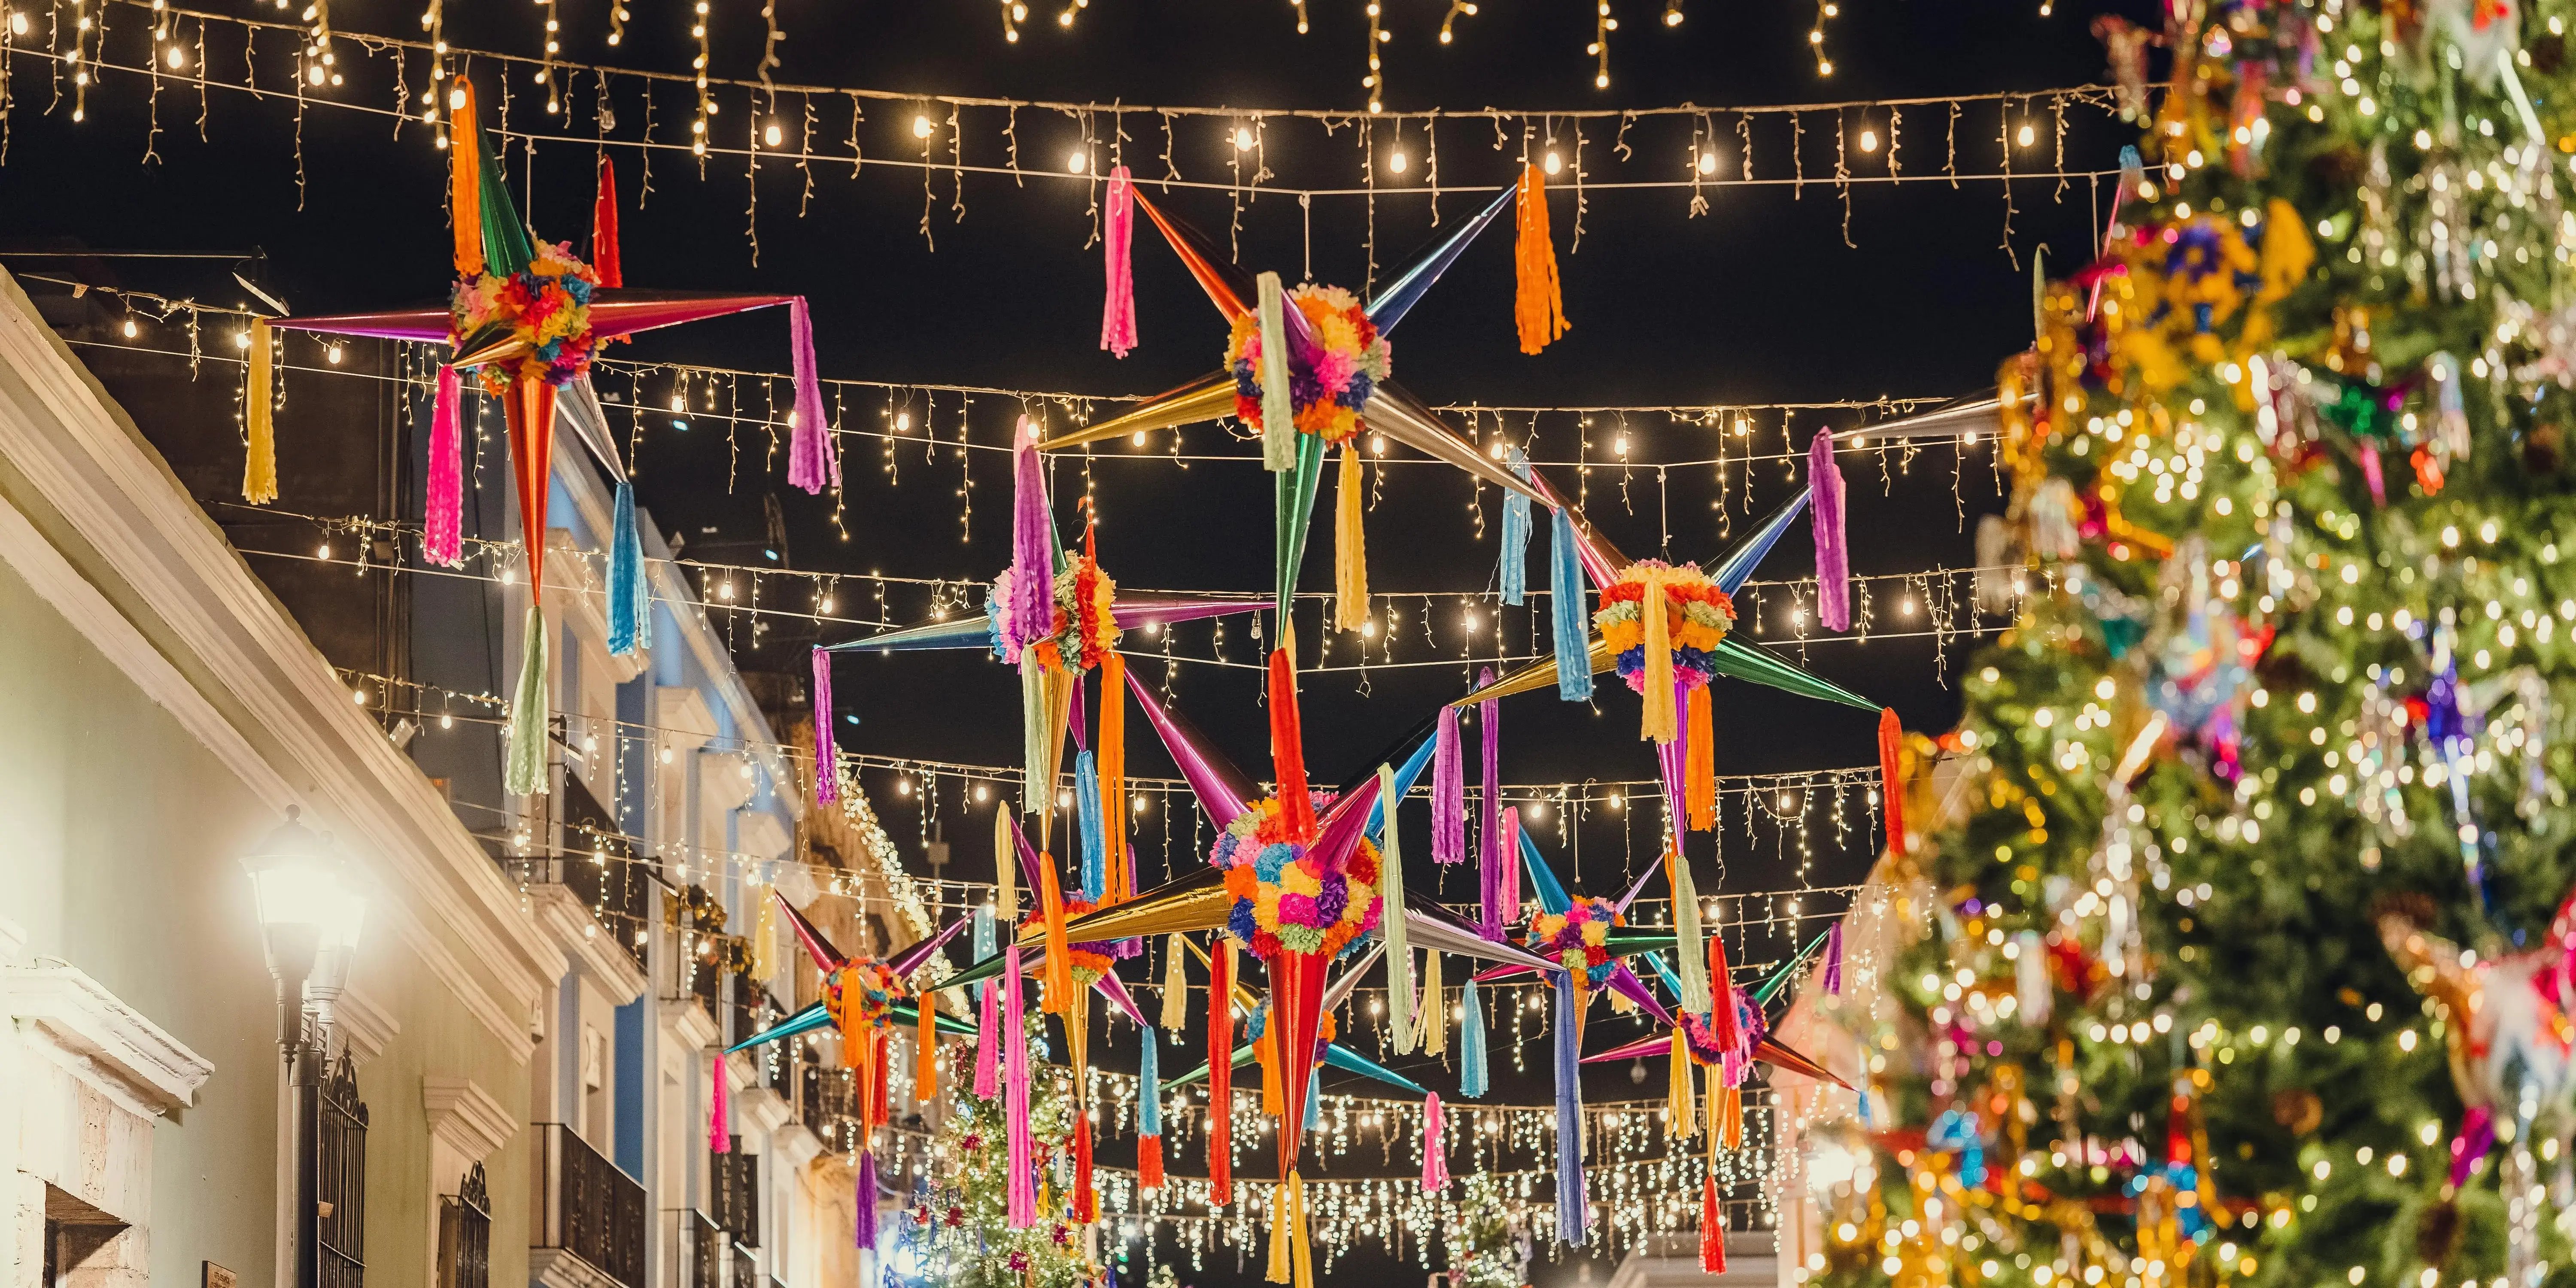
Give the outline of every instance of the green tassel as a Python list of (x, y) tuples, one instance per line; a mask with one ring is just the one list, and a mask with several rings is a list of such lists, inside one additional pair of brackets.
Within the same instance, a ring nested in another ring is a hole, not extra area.
[(1052, 808), (1053, 785), (1046, 763), (1046, 742), (1050, 724), (1044, 670), (1033, 651), (1024, 651), (1020, 660), (1023, 716), (1024, 759), (1023, 811), (1037, 813)]
[(1257, 321), (1262, 350), (1256, 375), (1262, 391), (1263, 446), (1265, 470), (1282, 474), (1295, 467), (1297, 434), (1290, 388), (1289, 344), (1284, 317), (1285, 301), (1281, 280), (1276, 273), (1262, 273), (1257, 279)]
[(505, 760), (505, 789), (513, 795), (530, 796), (542, 793), (546, 787), (546, 743), (550, 722), (548, 679), (549, 672), (547, 627), (541, 608), (531, 604), (523, 634), (522, 665), (508, 724)]

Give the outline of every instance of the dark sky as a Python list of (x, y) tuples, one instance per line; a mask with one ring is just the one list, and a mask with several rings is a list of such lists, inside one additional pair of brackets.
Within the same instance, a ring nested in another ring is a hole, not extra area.
[[(1408, 321), (1395, 347), (1397, 377), (1432, 402), (1554, 406), (1817, 401), (1973, 393), (2028, 339), (2031, 252), (2045, 240), (2052, 269), (2078, 263), (2098, 214), (2085, 184), (2016, 183), (2010, 255), (2002, 184), (1941, 181), (1947, 109), (1906, 108), (1903, 186), (1832, 184), (1836, 134), (1889, 128), (1883, 114), (1821, 112), (1753, 124), (1756, 175), (1786, 176), (1794, 146), (1811, 185), (1712, 190), (1706, 216), (1687, 218), (1687, 191), (1588, 191), (1579, 250), (1571, 195), (1552, 204), (1571, 334), (1535, 358), (1512, 342), (1510, 221), (1491, 230)], [(1217, 317), (1141, 219), (1134, 250), (1143, 348), (1122, 362), (1096, 349), (1102, 277), (1085, 184), (968, 175), (958, 219), (948, 174), (934, 174), (926, 242), (922, 175), (877, 164), (850, 177), (848, 99), (815, 102), (813, 193), (799, 216), (804, 175), (773, 157), (759, 178), (755, 267), (741, 161), (657, 154), (645, 206), (634, 152), (619, 152), (630, 284), (808, 294), (825, 375), (1135, 396), (1211, 369), (1224, 339)], [(200, 143), (194, 90), (164, 85), (154, 163), (144, 164), (147, 104), (138, 77), (110, 72), (78, 126), (47, 106), (43, 64), (21, 57), (0, 188), (0, 244), (254, 253), (253, 278), (304, 313), (434, 299), (446, 278), (443, 154), (384, 117), (315, 107), (216, 91)], [(1806, 41), (1813, 7), (1692, 0), (1678, 29), (1640, 0), (1619, 0), (1608, 91), (1593, 89), (1591, 5), (1490, 0), (1439, 46), (1440, 0), (1388, 4), (1388, 106), (1546, 110), (1773, 104), (2046, 90), (2104, 79), (2087, 4), (2039, 17), (2034, 0), (1847, 0), (1826, 31), (1836, 74), (1820, 80)], [(1313, 32), (1300, 38), (1285, 0), (1094, 0), (1068, 34), (1041, 0), (1016, 45), (1001, 39), (996, 5), (948, 0), (780, 1), (782, 81), (957, 94), (1174, 104), (1358, 109), (1365, 36), (1357, 0), (1313, 0)], [(1009, 480), (999, 453), (975, 453), (972, 542), (960, 542), (957, 456), (907, 442), (891, 480), (875, 440), (850, 439), (844, 540), (825, 500), (807, 499), (704, 421), (685, 434), (654, 421), (635, 454), (641, 502), (705, 558), (756, 563), (769, 547), (763, 499), (776, 496), (795, 568), (983, 580), (1007, 560)], [(1128, 585), (1255, 590), (1269, 586), (1269, 483), (1245, 448), (1202, 426), (1188, 447), (1243, 458), (1182, 470), (1154, 455), (1095, 465), (1105, 564)], [(838, 684), (850, 750), (1008, 765), (1017, 757), (1016, 687), (996, 667), (962, 656), (847, 659)], [(1938, 449), (1883, 485), (1875, 469), (1849, 467), (1854, 571), (1891, 574), (1970, 565), (1974, 519), (1997, 504), (1988, 455)], [(1375, 589), (1468, 593), (1491, 584), (1499, 506), (1446, 471), (1393, 469), (1368, 526)], [(1394, 190), (1374, 201), (1267, 197), (1243, 213), (1244, 262), (1360, 287), (1372, 223), (1382, 269), (1435, 232), (1422, 197)], [(1787, 495), (1776, 462), (1745, 478), (1736, 464), (1723, 519), (1708, 466), (1656, 477), (1597, 465), (1588, 479), (1593, 517), (1630, 552), (1709, 558), (1721, 530)], [(1505, 779), (1520, 784), (1649, 776), (1633, 695), (1607, 686), (1594, 711), (1532, 694), (1506, 710)], [(1326, 781), (1363, 771), (1390, 738), (1470, 679), (1460, 665), (1315, 677), (1305, 691), (1309, 765)], [(1718, 762), (1726, 773), (1802, 771), (1869, 764), (1874, 730), (1867, 716), (1722, 684)], [(1897, 709), (1911, 728), (1945, 728), (1958, 702), (1930, 640), (1814, 643), (1811, 669)], [(1617, 120), (1531, 122), (1597, 183), (1683, 177), (1694, 119), (1638, 122), (1617, 160)], [(528, 214), (546, 236), (586, 237), (593, 149), (553, 142), (509, 161)], [(635, 357), (785, 371), (784, 319), (764, 314), (650, 336)], [(1266, 769), (1256, 671), (1184, 669), (1180, 700), (1257, 777)], [(1264, 153), (1280, 184), (1346, 187), (1362, 174), (1357, 127), (1271, 122)], [(2052, 161), (2054, 121), (1986, 102), (1969, 106), (1955, 127), (1959, 171), (1993, 171), (2002, 130), (2035, 118), (2043, 144), (2015, 153), (2021, 169)], [(1435, 136), (1446, 183), (1503, 184), (1521, 148), (1481, 122), (1451, 122)], [(447, 33), (460, 46), (535, 53), (545, 8), (513, 3), (456, 15)], [(216, 264), (93, 260), (127, 287), (241, 303)], [(681, 5), (641, 5), (616, 63), (681, 71), (690, 56)], [(712, 39), (715, 71), (748, 76), (760, 55), (757, 7), (719, 0)], [(1026, 166), (1059, 172), (1084, 127), (1060, 113), (1024, 109), (1015, 120)], [(1724, 891), (1784, 890), (1798, 882), (1796, 847), (1765, 842), (1724, 868)], [(1636, 416), (1632, 461), (1706, 460), (1717, 433)], [(1183, 118), (1172, 145), (1184, 177), (1225, 177), (1224, 122)], [(2067, 168), (2110, 169), (2124, 130), (2088, 110), (2068, 115)], [(870, 158), (917, 156), (909, 104), (872, 102), (859, 129)], [(416, 7), (344, 0), (331, 13), (341, 32), (418, 35)], [(566, 56), (606, 60), (606, 0), (564, 0)], [(342, 43), (346, 101), (390, 103), (389, 63)], [(1581, 882), (1608, 888), (1631, 862), (1610, 819), (1588, 835)], [(799, 667), (814, 625), (791, 620), (745, 656), (752, 668)], [(963, 113), (967, 162), (1001, 164), (1002, 109)], [(1146, 179), (1161, 172), (1159, 118), (1127, 115), (1127, 158)], [(1223, 241), (1230, 211), (1224, 194), (1196, 190), (1167, 201)], [(1856, 880), (1868, 855), (1819, 842), (1807, 881)], [(986, 396), (967, 415), (976, 442), (1003, 442), (1015, 405)], [(1571, 458), (1579, 426), (1561, 414), (1536, 423), (1536, 457)], [(112, 52), (140, 48), (143, 8), (109, 4)], [(1303, 585), (1330, 586), (1329, 486)], [(666, 89), (655, 101), (657, 139), (686, 131), (687, 95)], [(1812, 568), (1803, 524), (1764, 574), (1801, 576)], [(1073, 532), (1079, 463), (1057, 470), (1058, 521)], [(263, 85), (285, 86), (283, 34), (261, 40)], [(238, 38), (208, 36), (218, 77), (240, 78)], [(620, 139), (638, 135), (642, 89), (617, 88)], [(1735, 116), (1711, 116), (1729, 173), (1742, 164)], [(910, 837), (918, 820), (878, 785), (890, 828)], [(1504, 617), (1508, 640), (1545, 630), (1544, 610)], [(716, 120), (738, 140), (751, 104), (735, 93)], [(1862, 418), (1799, 415), (1785, 441)], [(953, 442), (961, 405), (952, 394), (927, 405)], [(514, 78), (513, 124), (539, 117), (524, 76)], [(1602, 462), (1620, 424), (1596, 416), (1589, 450)], [(890, 615), (919, 617), (925, 596), (896, 588)], [(1781, 417), (1763, 412), (1756, 442), (1780, 450)], [(853, 393), (844, 427), (884, 423)], [(1404, 141), (1418, 181), (1424, 157), (1418, 123)], [(592, 132), (584, 81), (570, 134)], [(1533, 543), (1532, 584), (1545, 585), (1544, 536)], [(779, 110), (792, 138), (806, 134), (793, 99)], [(1478, 200), (1452, 194), (1440, 209), (1453, 222)], [(1137, 751), (1137, 773), (1165, 772), (1158, 753)], [(1852, 144), (1854, 173), (1885, 172)], [(1228, 654), (1253, 657), (1238, 624)]]

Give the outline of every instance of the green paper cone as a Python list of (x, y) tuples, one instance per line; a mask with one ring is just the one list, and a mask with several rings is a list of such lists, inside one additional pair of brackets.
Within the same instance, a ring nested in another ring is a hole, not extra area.
[(529, 235), (510, 198), (498, 160), (486, 135), (478, 148), (481, 174), (479, 185), (481, 219), (487, 274), (506, 277), (526, 269), (535, 254)]
[(1802, 671), (1758, 648), (1729, 636), (1710, 652), (1718, 674), (1768, 686), (1797, 695), (1840, 704), (1875, 713), (1879, 710), (1878, 706), (1827, 681)]
[(1319, 435), (1298, 433), (1293, 472), (1278, 475), (1275, 488), (1276, 608), (1281, 620), (1281, 640), (1286, 638), (1285, 622), (1291, 606), (1306, 547), (1312, 511), (1318, 494), (1325, 444)]
[(505, 789), (513, 795), (532, 796), (545, 790), (545, 747), (550, 721), (548, 679), (548, 632), (541, 608), (531, 604), (523, 633), (522, 666), (510, 712), (505, 754)]

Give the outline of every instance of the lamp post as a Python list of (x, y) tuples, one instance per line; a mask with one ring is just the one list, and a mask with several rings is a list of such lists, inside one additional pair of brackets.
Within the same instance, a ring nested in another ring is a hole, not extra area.
[[(350, 963), (363, 921), (365, 899), (350, 889), (332, 839), (301, 824), (298, 808), (289, 806), (287, 820), (243, 859), (252, 881), (268, 968), (275, 982), (279, 1014), (279, 1042), (292, 1087), (288, 1148), (295, 1168), (293, 1288), (319, 1288), (319, 1201), (318, 1102), (328, 1030), (337, 1000), (345, 990)], [(310, 1032), (304, 1020), (309, 1003), (317, 1021)]]

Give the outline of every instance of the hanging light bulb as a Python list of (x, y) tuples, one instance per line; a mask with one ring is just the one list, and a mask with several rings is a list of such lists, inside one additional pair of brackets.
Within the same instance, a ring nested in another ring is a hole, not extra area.
[(1407, 154), (1399, 148), (1393, 151), (1389, 159), (1389, 167), (1391, 172), (1399, 175), (1405, 173), (1409, 164)]
[(1067, 164), (1069, 173), (1080, 175), (1088, 170), (1088, 156), (1085, 151), (1078, 149), (1069, 154)]
[(1878, 147), (1879, 139), (1873, 128), (1863, 128), (1859, 136), (1859, 143), (1861, 150), (1865, 153), (1874, 153)]
[(1232, 141), (1237, 151), (1248, 151), (1254, 146), (1255, 138), (1248, 126), (1238, 126), (1233, 135)]
[(773, 120), (764, 125), (763, 138), (764, 145), (773, 148), (781, 146), (783, 141), (783, 128), (779, 122)]
[(1542, 168), (1547, 175), (1553, 176), (1559, 173), (1562, 168), (1562, 160), (1556, 151), (1550, 149), (1543, 155)]
[(2016, 134), (2016, 142), (2018, 146), (2027, 148), (2034, 144), (2036, 137), (2035, 129), (2030, 123), (2024, 123), (2019, 128)]
[(121, 328), (124, 338), (133, 339), (139, 335), (139, 327), (137, 322), (129, 315), (123, 322)]
[(928, 139), (932, 132), (932, 124), (928, 115), (917, 115), (914, 120), (912, 129), (916, 138)]
[(1718, 156), (1714, 148), (1705, 148), (1700, 150), (1696, 158), (1695, 167), (1701, 175), (1713, 175), (1718, 167)]

